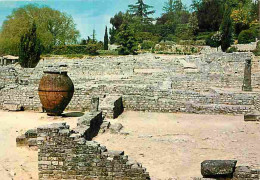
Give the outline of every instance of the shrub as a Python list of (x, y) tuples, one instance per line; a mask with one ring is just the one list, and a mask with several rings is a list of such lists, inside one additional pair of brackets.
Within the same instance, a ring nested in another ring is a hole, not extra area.
[(88, 54), (93, 55), (98, 55), (98, 52), (97, 52), (99, 48), (99, 45), (97, 44), (89, 44), (86, 46), (86, 50)]
[(153, 34), (149, 32), (136, 32), (135, 35), (136, 40), (141, 43), (144, 41), (148, 41), (159, 42), (160, 37), (157, 35)]
[(141, 44), (141, 49), (148, 50), (152, 48), (154, 48), (155, 44), (155, 42), (146, 40)]
[(105, 55), (111, 55), (115, 56), (118, 55), (118, 51), (114, 50), (98, 50), (97, 53), (98, 51), (99, 55), (102, 55), (100, 56)]
[(222, 37), (220, 32), (214, 32), (210, 34), (209, 34), (206, 40), (206, 45), (210, 46), (211, 47), (219, 47), (221, 44), (221, 39)]
[(51, 54), (58, 55), (78, 54), (84, 54), (97, 55), (98, 53), (97, 51), (101, 49), (103, 49), (103, 43), (99, 42), (97, 43), (89, 43), (86, 45), (69, 45), (59, 46), (55, 46), (52, 51)]
[(205, 40), (195, 40), (197, 41), (191, 40), (180, 40), (178, 44), (183, 45), (194, 45), (201, 46), (206, 45), (206, 44)]
[(249, 30), (245, 30), (241, 31), (241, 32), (238, 37), (238, 43), (241, 44), (246, 44), (252, 42), (254, 42), (257, 37), (257, 33), (255, 33), (253, 29), (247, 29)]
[(205, 40), (206, 42), (206, 40), (209, 36), (210, 34), (211, 36), (216, 32), (201, 32), (196, 36), (196, 40)]
[(81, 54), (69, 54), (65, 56), (70, 59), (75, 58), (77, 58), (81, 59), (85, 57)]
[(193, 34), (190, 29), (188, 24), (179, 24), (176, 29), (175, 35), (180, 39), (185, 40), (189, 40), (193, 38)]
[(52, 51), (51, 53), (55, 55), (60, 55), (75, 54), (88, 54), (87, 50), (86, 46), (87, 47), (86, 45), (66, 45), (62, 46), (55, 46)]
[(238, 51), (237, 47), (231, 46), (233, 47), (228, 48), (226, 52), (227, 53), (229, 53), (238, 52)]
[(257, 45), (257, 47), (255, 51), (253, 52), (256, 56), (260, 56), (260, 40)]
[(172, 34), (169, 34), (165, 39), (166, 41), (170, 41), (176, 43), (178, 43), (180, 40), (181, 39), (176, 36)]

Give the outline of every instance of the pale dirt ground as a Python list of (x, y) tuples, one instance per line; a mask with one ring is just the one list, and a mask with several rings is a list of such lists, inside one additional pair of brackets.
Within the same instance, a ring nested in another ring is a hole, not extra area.
[(21, 180), (38, 179), (38, 173), (37, 169), (38, 163), (37, 151), (24, 147), (16, 147), (16, 137), (26, 132), (28, 129), (35, 128), (41, 125), (61, 122), (65, 121), (72, 127), (76, 126), (76, 120), (79, 119), (75, 117), (71, 118), (61, 118), (47, 117), (47, 115), (42, 113), (28, 112), (8, 112), (0, 110), (0, 180), (8, 180), (12, 179), (17, 180)]
[(115, 135), (106, 133), (95, 138), (95, 140), (113, 150), (124, 150), (126, 154), (133, 159), (143, 164), (143, 167), (146, 167), (152, 179), (174, 179), (187, 180), (193, 177), (200, 177), (200, 163), (205, 160), (225, 159), (234, 159), (238, 160), (238, 165), (247, 165), (260, 167), (260, 124), (256, 122), (243, 122), (243, 116), (208, 115), (161, 113), (126, 112), (120, 116), (118, 120), (111, 121), (122, 123), (124, 127), (123, 131), (131, 134), (127, 136), (121, 135)]
[[(123, 131), (131, 133), (127, 136), (123, 135), (115, 135), (108, 133), (97, 136), (95, 140), (106, 146), (110, 150), (124, 150), (127, 155), (143, 164), (150, 173), (152, 179), (174, 179), (187, 180), (191, 177), (200, 176), (200, 164), (203, 160), (210, 159), (237, 159), (239, 165), (251, 165), (260, 166), (260, 124), (255, 122), (244, 123), (242, 116), (201, 115), (187, 114), (130, 112), (125, 112), (116, 120), (110, 120), (113, 122), (121, 122), (124, 126)], [(28, 129), (36, 127), (45, 124), (65, 121), (73, 127), (76, 125), (77, 117), (69, 118), (58, 118), (48, 117), (44, 114), (31, 112), (8, 112), (0, 111), (0, 180), (6, 180), (13, 179), (18, 180), (37, 179), (37, 151), (27, 148), (16, 147), (15, 138), (23, 133)]]

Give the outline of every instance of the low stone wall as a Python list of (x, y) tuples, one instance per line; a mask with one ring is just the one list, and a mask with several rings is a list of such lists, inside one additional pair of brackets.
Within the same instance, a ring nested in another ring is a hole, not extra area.
[(53, 124), (46, 126), (37, 128), (38, 138), (37, 137), (38, 151), (38, 159), (39, 179), (112, 179), (123, 179), (127, 180), (136, 179), (142, 180), (149, 179), (149, 175), (144, 168), (140, 164), (130, 160), (128, 158), (123, 151), (109, 151), (103, 146), (93, 141), (88, 141), (83, 137), (78, 134), (73, 133), (66, 124)]
[[(109, 95), (122, 96), (123, 104), (126, 110), (156, 111), (163, 112), (220, 113), (243, 114), (258, 109), (260, 80), (259, 60), (253, 58), (251, 53), (214, 53), (195, 56), (176, 57), (168, 56), (162, 56), (149, 54), (133, 56), (94, 58), (89, 58), (81, 60), (55, 59), (43, 60), (33, 69), (24, 69), (18, 66), (14, 66), (0, 67), (0, 108), (2, 109), (4, 104), (18, 104), (27, 109), (39, 111), (42, 107), (38, 95), (38, 85), (44, 70), (58, 69), (63, 71), (67, 71), (75, 86), (75, 94), (66, 110), (91, 110), (91, 99), (98, 96), (100, 103)], [(252, 85), (254, 92), (242, 92), (242, 88), (244, 76), (245, 60), (252, 59)]]

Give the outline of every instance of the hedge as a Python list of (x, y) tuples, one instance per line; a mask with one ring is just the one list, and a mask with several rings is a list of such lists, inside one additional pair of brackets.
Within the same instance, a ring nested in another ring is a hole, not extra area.
[(241, 31), (241, 32), (238, 37), (238, 43), (241, 44), (247, 44), (251, 42), (254, 42), (257, 37), (257, 33), (252, 29), (247, 29), (249, 30), (245, 30)]
[(65, 45), (63, 46), (55, 46), (52, 51), (51, 54), (58, 55), (76, 54), (88, 54), (87, 47), (86, 45)]
[(59, 46), (55, 46), (52, 51), (51, 54), (57, 55), (61, 55), (76, 54), (84, 54), (97, 55), (98, 53), (97, 51), (100, 49), (101, 45), (99, 44), (89, 44), (85, 45), (69, 45)]

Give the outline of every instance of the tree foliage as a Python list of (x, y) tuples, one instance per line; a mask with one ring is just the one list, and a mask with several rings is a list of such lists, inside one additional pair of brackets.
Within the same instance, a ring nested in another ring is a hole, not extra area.
[(66, 14), (56, 10), (50, 8), (45, 6), (41, 7), (34, 5), (28, 5), (14, 10), (11, 15), (7, 16), (7, 19), (3, 22), (0, 38), (0, 48), (4, 54), (18, 54), (19, 48), (19, 43), (22, 35), (28, 31), (34, 21), (37, 26), (37, 35), (41, 41), (45, 51), (50, 51), (53, 46), (71, 44), (76, 44), (79, 33), (76, 29), (75, 23), (73, 21), (72, 17)]
[(129, 8), (129, 10), (130, 14), (131, 14), (140, 18), (144, 22), (149, 22), (153, 20), (154, 19), (149, 16), (152, 15), (156, 12), (153, 10), (149, 10), (153, 8), (154, 7), (144, 3), (144, 0), (136, 0), (138, 1), (134, 4), (128, 6)]
[(104, 42), (104, 50), (108, 50), (108, 38), (107, 25), (105, 29)]
[(35, 22), (33, 22), (32, 26), (29, 30), (28, 32), (21, 36), (21, 38), (19, 48), (19, 62), (23, 68), (31, 68), (35, 67), (38, 63), (40, 59), (41, 51), (41, 44), (39, 39), (37, 36), (37, 32), (36, 34), (37, 28)]
[(225, 5), (225, 9), (223, 19), (221, 24), (220, 31), (222, 35), (221, 42), (221, 47), (224, 52), (231, 46), (232, 40), (232, 22), (231, 18), (232, 8), (229, 3), (226, 3)]
[(218, 31), (223, 17), (223, 0), (193, 0), (192, 6), (193, 10), (197, 13), (198, 23), (200, 30), (207, 31)]
[(137, 41), (135, 37), (135, 34), (133, 28), (130, 27), (126, 24), (128, 23), (123, 23), (120, 27), (120, 31), (117, 35), (117, 40), (121, 47), (119, 50), (119, 54), (124, 55), (133, 54), (137, 54)]

